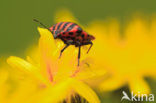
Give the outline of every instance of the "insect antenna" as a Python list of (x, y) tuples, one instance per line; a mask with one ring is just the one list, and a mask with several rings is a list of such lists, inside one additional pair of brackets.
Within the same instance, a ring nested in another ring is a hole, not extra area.
[(51, 30), (45, 25), (41, 22), (36, 19), (34, 19), (32, 20), (38, 23), (43, 26), (43, 27), (47, 29), (51, 32)]

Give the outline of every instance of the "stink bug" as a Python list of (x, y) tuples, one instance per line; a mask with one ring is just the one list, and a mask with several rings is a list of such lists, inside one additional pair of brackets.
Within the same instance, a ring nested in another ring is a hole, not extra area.
[(50, 31), (53, 35), (54, 39), (60, 39), (66, 44), (64, 48), (62, 49), (60, 53), (60, 58), (63, 52), (67, 47), (71, 45), (76, 45), (74, 46), (79, 48), (78, 57), (78, 67), (79, 65), (80, 56), (81, 46), (90, 44), (90, 46), (87, 52), (87, 54), (90, 50), (93, 44), (92, 41), (93, 39), (94, 41), (95, 37), (82, 30), (82, 28), (75, 23), (69, 22), (60, 22), (56, 24), (55, 24), (51, 27), (49, 28), (39, 21), (35, 19), (34, 20), (34, 21), (39, 23), (44, 27)]

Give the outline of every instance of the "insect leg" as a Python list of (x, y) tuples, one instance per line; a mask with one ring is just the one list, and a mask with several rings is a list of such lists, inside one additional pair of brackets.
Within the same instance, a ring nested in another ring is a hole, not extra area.
[(78, 58), (78, 67), (79, 65), (80, 56), (81, 50), (81, 46), (79, 46)]
[(63, 52), (70, 44), (66, 44), (66, 46), (61, 50), (59, 58), (61, 58), (61, 56)]
[(90, 46), (87, 52), (88, 53), (93, 45), (93, 43), (92, 42), (88, 43), (90, 44)]

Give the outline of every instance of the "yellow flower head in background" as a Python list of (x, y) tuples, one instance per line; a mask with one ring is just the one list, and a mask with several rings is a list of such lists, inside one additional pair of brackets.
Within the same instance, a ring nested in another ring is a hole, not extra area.
[(104, 81), (99, 85), (99, 88), (103, 91), (110, 91), (118, 89), (126, 85), (128, 85), (131, 91), (132, 91), (137, 94), (138, 93), (151, 93), (150, 88), (146, 81), (143, 79), (146, 77), (151, 77), (155, 78), (156, 72), (156, 37), (155, 32), (156, 28), (156, 24), (155, 20), (152, 20), (152, 25), (148, 26), (150, 25), (144, 20), (139, 17), (135, 17), (135, 19), (130, 21), (128, 25), (124, 28), (123, 33), (123, 37), (121, 37), (120, 27), (118, 22), (115, 20), (113, 20), (107, 24), (103, 22), (95, 22), (87, 29), (93, 34), (99, 35), (100, 38), (104, 41), (96, 47), (94, 47), (95, 51), (99, 53), (96, 56), (92, 55), (94, 59), (99, 60), (97, 59), (102, 58), (102, 60), (98, 62), (103, 62), (104, 64), (107, 68), (107, 70), (111, 76)]

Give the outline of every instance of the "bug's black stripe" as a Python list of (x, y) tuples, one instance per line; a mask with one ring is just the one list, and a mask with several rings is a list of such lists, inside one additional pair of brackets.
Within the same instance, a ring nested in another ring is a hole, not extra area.
[(55, 30), (56, 25), (57, 24), (53, 25), (53, 30)]
[(64, 22), (61, 22), (57, 24), (57, 27), (55, 27), (55, 34), (59, 34), (61, 32), (60, 29), (60, 28), (63, 23)]
[(61, 31), (65, 31), (64, 30), (69, 23), (70, 25), (70, 22), (66, 22), (68, 23), (65, 23), (61, 29)]
[(58, 32), (60, 28), (63, 23), (64, 22), (60, 22), (57, 28)]
[(53, 25), (52, 32), (53, 34), (56, 26), (56, 25), (57, 24)]
[(72, 23), (74, 24), (70, 25), (66, 31), (67, 32), (73, 29), (77, 24)]
[(60, 23), (57, 23), (55, 26), (54, 34), (56, 34), (56, 36), (59, 32), (58, 27)]

